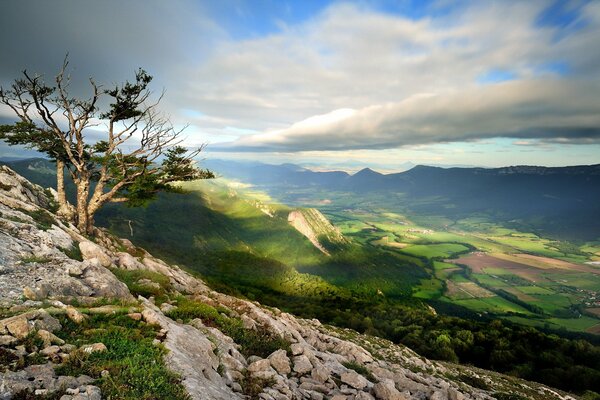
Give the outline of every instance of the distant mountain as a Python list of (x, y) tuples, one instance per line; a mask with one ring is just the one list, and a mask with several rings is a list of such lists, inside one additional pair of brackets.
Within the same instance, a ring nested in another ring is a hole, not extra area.
[(288, 165), (254, 164), (248, 167), (228, 161), (223, 164), (211, 162), (215, 170), (225, 176), (257, 185), (275, 195), (284, 193), (289, 194), (291, 190), (318, 188), (324, 190), (354, 193), (358, 197), (365, 195), (378, 196), (383, 200), (396, 201), (390, 193), (405, 195), (404, 206), (414, 212), (445, 216), (454, 219), (467, 217), (481, 212), (497, 221), (537, 230), (539, 233), (572, 239), (593, 240), (600, 238), (600, 224), (594, 221), (600, 220), (600, 164), (563, 167), (513, 166), (498, 168), (446, 168), (426, 166), (417, 166), (405, 172), (385, 174), (366, 168), (352, 175), (341, 171), (317, 172), (301, 167), (292, 168)]
[[(426, 166), (416, 166), (406, 172), (383, 174), (366, 167), (352, 175), (342, 171), (317, 172), (294, 164), (273, 165), (257, 162), (248, 162), (216, 160), (205, 160), (201, 165), (215, 171), (217, 175), (255, 185), (277, 197), (289, 199), (290, 193), (298, 193), (297, 198), (302, 198), (316, 190), (330, 192), (348, 192), (358, 199), (368, 195), (371, 199), (378, 198), (383, 205), (391, 209), (399, 207), (397, 194), (402, 194), (402, 205), (408, 212), (444, 216), (455, 220), (479, 214), (484, 214), (495, 221), (559, 238), (583, 240), (598, 240), (600, 236), (600, 173), (600, 165), (559, 167), (513, 166), (498, 168), (445, 168)], [(29, 159), (6, 163), (19, 173), (44, 186), (53, 185), (53, 163), (43, 159)]]

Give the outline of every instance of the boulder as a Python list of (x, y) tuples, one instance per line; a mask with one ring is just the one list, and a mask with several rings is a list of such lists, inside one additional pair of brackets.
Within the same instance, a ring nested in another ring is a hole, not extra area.
[(110, 267), (113, 263), (112, 259), (103, 248), (96, 244), (90, 241), (83, 241), (79, 243), (79, 248), (81, 252), (82, 256), (84, 260), (97, 259), (102, 267)]
[(106, 346), (102, 343), (93, 343), (95, 344), (90, 344), (81, 346), (79, 350), (85, 353), (90, 354), (96, 352), (102, 352), (107, 351), (107, 350)]
[(294, 357), (293, 361), (294, 367), (293, 366), (293, 371), (299, 375), (303, 375), (311, 371), (313, 367), (310, 361), (307, 356), (303, 355), (298, 356)]
[(267, 357), (270, 361), (271, 365), (278, 373), (282, 375), (286, 375), (291, 372), (290, 361), (285, 350), (281, 349), (274, 352)]
[(373, 387), (373, 392), (377, 399), (384, 400), (408, 400), (404, 395), (399, 392), (396, 388), (393, 380), (388, 379), (384, 379), (376, 383)]
[(362, 390), (364, 388), (368, 385), (368, 381), (366, 378), (354, 371), (350, 371), (345, 373), (341, 374), (340, 379), (342, 382), (358, 390)]

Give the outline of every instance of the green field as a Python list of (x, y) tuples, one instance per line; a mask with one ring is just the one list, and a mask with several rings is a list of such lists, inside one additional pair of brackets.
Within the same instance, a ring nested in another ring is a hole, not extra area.
[(446, 243), (444, 244), (412, 245), (401, 250), (404, 253), (411, 255), (420, 257), (433, 258), (447, 258), (460, 253), (467, 251), (468, 247), (458, 244)]

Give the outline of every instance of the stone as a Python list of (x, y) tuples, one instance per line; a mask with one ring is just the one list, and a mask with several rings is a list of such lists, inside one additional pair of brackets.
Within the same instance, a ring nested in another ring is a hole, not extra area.
[[(161, 303), (160, 310), (164, 313), (168, 313), (176, 309), (177, 309), (177, 307), (171, 304), (167, 303), (163, 303), (162, 305)], [(159, 287), (160, 289), (160, 286)]]
[(330, 377), (330, 371), (326, 368), (322, 366), (316, 366), (311, 372), (311, 377), (316, 381), (322, 383), (326, 382)]
[(304, 350), (303, 351), (303, 346), (298, 343), (294, 343), (290, 346), (292, 354), (292, 355), (296, 356), (302, 354)]
[(340, 379), (342, 382), (356, 389), (361, 390), (368, 385), (368, 381), (366, 378), (354, 371), (349, 371), (341, 374)]
[(445, 391), (437, 390), (431, 395), (429, 399), (432, 400), (448, 400), (448, 397)]
[(287, 352), (282, 349), (274, 352), (267, 357), (270, 361), (271, 365), (278, 373), (282, 375), (288, 375), (291, 371), (290, 360), (287, 356)]
[(96, 352), (102, 352), (107, 351), (107, 350), (106, 346), (102, 343), (93, 343), (95, 344), (90, 344), (81, 346), (79, 350), (85, 353), (90, 354)]
[(53, 344), (58, 345), (63, 345), (65, 342), (54, 334), (43, 329), (40, 330), (36, 332), (40, 340), (41, 338), (44, 344), (44, 347), (47, 347)]
[(373, 387), (373, 392), (376, 398), (382, 400), (407, 400), (407, 398), (396, 389), (394, 381), (389, 379), (383, 379), (376, 383)]
[(17, 339), (14, 337), (10, 335), (0, 335), (0, 346), (8, 346), (12, 345), (17, 342)]
[(448, 391), (448, 400), (464, 400), (465, 398), (465, 396), (460, 392), (454, 388), (449, 388)]
[(74, 322), (78, 324), (83, 323), (81, 322), (85, 321), (85, 316), (79, 311), (74, 307), (69, 305), (65, 307), (67, 317)]
[(308, 357), (304, 355), (300, 355), (293, 358), (293, 365), (294, 363), (293, 371), (299, 375), (303, 375), (311, 371), (313, 367)]
[(41, 350), (39, 353), (44, 356), (49, 357), (58, 354), (60, 351), (60, 347), (55, 345), (51, 345), (53, 346), (49, 346)]
[(375, 398), (373, 396), (366, 392), (358, 392), (354, 398), (356, 400), (375, 400)]
[(20, 317), (11, 321), (6, 324), (6, 328), (11, 335), (18, 339), (23, 339), (28, 336), (31, 331), (28, 320), (24, 317)]
[(142, 319), (142, 315), (143, 314), (135, 312), (137, 313), (131, 313), (127, 314), (128, 317), (136, 321), (140, 321)]
[(262, 359), (254, 362), (249, 365), (247, 369), (251, 374), (255, 374), (255, 373), (263, 371), (267, 371), (271, 368), (271, 364), (269, 359)]
[(102, 247), (92, 242), (88, 241), (83, 241), (79, 243), (79, 248), (81, 252), (82, 256), (84, 260), (97, 259), (102, 267), (108, 267), (113, 264), (112, 259)]

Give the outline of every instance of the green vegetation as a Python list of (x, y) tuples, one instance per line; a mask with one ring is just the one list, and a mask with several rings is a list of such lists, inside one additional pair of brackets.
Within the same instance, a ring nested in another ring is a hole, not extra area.
[[(143, 400), (161, 399), (188, 400), (188, 396), (180, 382), (178, 376), (168, 370), (162, 361), (167, 351), (161, 346), (157, 346), (152, 343), (157, 333), (153, 327), (132, 319), (124, 315), (91, 315), (83, 324), (78, 325), (65, 318), (61, 320), (64, 329), (58, 333), (66, 342), (79, 345), (102, 342), (107, 346), (107, 352), (73, 353), (67, 362), (58, 367), (57, 373), (76, 376), (84, 374), (94, 377), (105, 398), (117, 398), (125, 400)], [(110, 373), (104, 375), (100, 373), (105, 370)]]
[(362, 375), (370, 381), (373, 382), (377, 382), (377, 380), (368, 369), (364, 366), (358, 363), (354, 362), (343, 362), (342, 365), (347, 368), (353, 370), (358, 373)]
[(42, 256), (37, 256), (34, 255), (30, 256), (26, 256), (21, 258), (22, 263), (46, 263), (51, 261), (51, 258)]
[(49, 230), (52, 226), (57, 224), (57, 222), (53, 216), (47, 211), (42, 209), (38, 209), (33, 211), (30, 211), (22, 208), (16, 209), (25, 214), (30, 216), (36, 223), (39, 229), (44, 230), (44, 231)]
[(177, 302), (178, 307), (167, 314), (170, 318), (187, 322), (197, 318), (201, 319), (206, 326), (215, 327), (233, 339), (236, 343), (240, 345), (240, 352), (247, 357), (252, 355), (256, 355), (265, 358), (278, 349), (285, 349), (290, 352), (290, 343), (283, 338), (272, 333), (264, 327), (257, 326), (256, 330), (244, 328), (242, 321), (238, 318), (228, 316), (229, 310), (221, 308), (218, 309), (204, 303), (183, 297), (179, 297)]
[(168, 277), (159, 273), (147, 270), (128, 270), (115, 268), (111, 270), (116, 277), (128, 286), (129, 289), (134, 296), (142, 296), (147, 298), (151, 296), (155, 298), (155, 302), (159, 304), (166, 301), (168, 293), (172, 291), (172, 287)]

